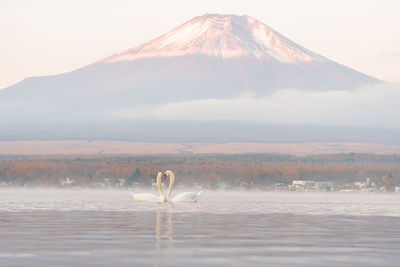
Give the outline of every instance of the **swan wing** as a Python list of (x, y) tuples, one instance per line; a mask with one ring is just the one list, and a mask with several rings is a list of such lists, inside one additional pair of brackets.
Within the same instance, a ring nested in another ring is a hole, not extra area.
[(130, 193), (137, 202), (163, 202), (160, 196), (154, 195), (156, 194), (146, 193), (142, 193), (136, 194)]
[(180, 193), (175, 196), (171, 199), (171, 202), (197, 202), (198, 198), (202, 192), (201, 190), (199, 193), (190, 192), (186, 192)]

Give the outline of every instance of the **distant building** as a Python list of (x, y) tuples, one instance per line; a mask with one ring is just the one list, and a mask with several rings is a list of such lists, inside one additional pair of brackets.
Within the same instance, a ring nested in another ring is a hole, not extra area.
[(68, 178), (63, 179), (61, 183), (63, 187), (64, 186), (71, 186), (75, 183), (74, 179), (71, 179), (70, 177), (66, 177)]
[(292, 183), (291, 190), (300, 191), (306, 191), (306, 189), (310, 187), (313, 183), (313, 181), (305, 180), (293, 180)]
[(334, 190), (334, 183), (330, 181), (321, 181), (301, 180), (294, 180), (293, 179), (291, 187), (290, 185), (290, 190), (297, 191), (326, 191), (330, 192)]

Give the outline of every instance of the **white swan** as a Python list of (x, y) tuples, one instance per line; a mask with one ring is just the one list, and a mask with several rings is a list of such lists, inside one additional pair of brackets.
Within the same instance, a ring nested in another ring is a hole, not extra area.
[(178, 194), (172, 198), (171, 199), (171, 194), (175, 181), (175, 176), (173, 172), (169, 170), (168, 170), (164, 172), (164, 181), (168, 176), (170, 180), (168, 191), (166, 198), (167, 203), (168, 202), (197, 202), (198, 198), (202, 192), (203, 191), (197, 192), (199, 193), (189, 192), (185, 192)]
[(158, 197), (157, 195), (150, 193), (144, 193), (134, 194), (130, 192), (130, 193), (136, 201), (141, 202), (166, 202), (166, 199), (161, 186), (162, 172), (158, 172), (157, 177), (157, 188), (160, 194)]

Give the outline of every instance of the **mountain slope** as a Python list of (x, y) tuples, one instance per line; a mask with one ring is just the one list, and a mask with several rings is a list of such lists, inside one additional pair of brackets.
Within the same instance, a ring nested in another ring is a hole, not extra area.
[(69, 125), (104, 123), (119, 123), (113, 115), (113, 110), (135, 107), (142, 105), (156, 105), (172, 102), (206, 98), (229, 98), (248, 93), (257, 96), (262, 96), (277, 90), (287, 88), (296, 88), (300, 90), (352, 90), (361, 86), (379, 83), (380, 81), (327, 59), (302, 47), (255, 19), (247, 16), (223, 15), (212, 15), (208, 14), (190, 20), (166, 34), (129, 50), (116, 54), (80, 69), (64, 74), (42, 77), (30, 78), (10, 87), (0, 91), (0, 122), (4, 125), (17, 125), (25, 129), (32, 128), (53, 123)]
[(107, 58), (102, 62), (110, 62), (129, 61), (140, 58), (159, 57), (170, 57), (194, 55), (202, 55), (227, 59), (238, 57), (253, 57), (261, 60), (271, 58), (279, 61), (285, 63), (308, 62), (312, 60), (320, 61), (324, 61), (325, 59), (301, 47), (273, 30), (261, 22), (248, 16), (222, 15), (211, 15), (207, 14), (193, 19), (176, 28), (170, 32), (166, 34), (139, 46)]

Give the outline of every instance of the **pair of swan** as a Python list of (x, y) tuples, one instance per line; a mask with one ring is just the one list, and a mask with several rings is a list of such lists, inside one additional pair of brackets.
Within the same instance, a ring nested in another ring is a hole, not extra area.
[[(159, 196), (149, 193), (131, 194), (136, 201), (145, 202), (197, 202), (198, 198), (203, 191), (197, 193), (191, 192), (184, 192), (177, 195), (171, 198), (172, 191), (175, 181), (175, 176), (173, 172), (169, 170), (166, 170), (163, 175), (162, 172), (158, 172), (157, 177), (157, 188), (159, 192)], [(162, 188), (162, 179), (166, 180), (167, 176), (170, 180), (169, 186), (168, 190), (167, 195), (164, 195)]]

